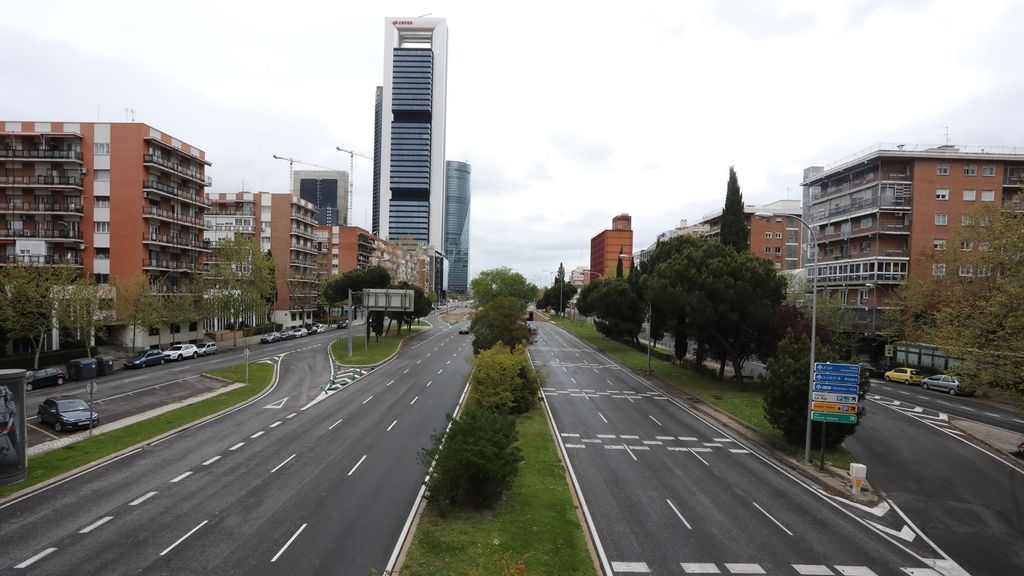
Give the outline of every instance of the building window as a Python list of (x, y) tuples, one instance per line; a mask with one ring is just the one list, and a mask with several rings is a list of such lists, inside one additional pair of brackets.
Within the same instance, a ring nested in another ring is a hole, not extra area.
[(862, 241), (860, 244), (860, 252), (869, 252), (871, 249), (871, 242), (869, 241)]
[(941, 277), (945, 276), (945, 264), (936, 263), (938, 264), (933, 264), (933, 268), (932, 273), (934, 277)]
[(860, 292), (860, 302), (861, 304), (865, 304), (869, 302), (869, 298), (870, 294), (869, 289), (861, 289)]
[(936, 200), (948, 200), (949, 196), (949, 189), (936, 189), (935, 196)]
[(977, 165), (972, 164), (968, 164), (964, 166), (964, 176), (977, 176)]
[(958, 272), (959, 276), (964, 277), (968, 277), (972, 276), (972, 268), (969, 264), (964, 266), (959, 266)]
[(976, 201), (976, 190), (969, 189), (963, 191), (963, 201)]
[(109, 197), (96, 197), (94, 201), (94, 207), (99, 208), (109, 208), (110, 204)]
[(781, 255), (781, 247), (775, 247), (774, 250), (775, 255)]
[(94, 155), (110, 155), (110, 143), (100, 143), (96, 142), (98, 143), (94, 143)]
[(109, 233), (109, 229), (110, 223), (108, 222), (102, 222), (96, 221), (98, 222), (94, 222), (95, 228), (95, 233)]
[(972, 250), (973, 245), (972, 241), (968, 240), (965, 240), (961, 241), (961, 251), (968, 251)]
[(160, 328), (158, 327), (150, 327), (149, 330), (148, 335), (151, 336), (159, 336), (160, 332)]
[(950, 167), (949, 163), (937, 163), (937, 175), (945, 176), (950, 174)]
[(974, 220), (972, 215), (965, 214), (963, 215), (962, 216), (962, 226), (973, 226), (974, 224)]
[(980, 277), (986, 277), (991, 275), (991, 273), (989, 267), (985, 266), (980, 266), (978, 267), (976, 275)]
[(979, 222), (980, 226), (986, 227), (991, 225), (991, 217), (987, 215), (981, 217)]
[(771, 252), (771, 247), (769, 246), (765, 246), (764, 251), (766, 254), (770, 254)]
[(948, 214), (944, 213), (936, 213), (934, 220), (935, 225), (947, 225), (948, 219)]
[(988, 177), (995, 177), (995, 164), (985, 164), (982, 168), (982, 175)]
[(109, 259), (110, 257), (109, 248), (94, 248), (94, 257), (97, 259)]
[(765, 232), (765, 239), (770, 239), (772, 236), (771, 232)]
[(95, 273), (94, 276), (94, 280), (96, 284), (109, 284), (109, 274), (105, 274)]
[(861, 219), (860, 224), (860, 228), (868, 228), (872, 227), (873, 223), (873, 221), (872, 217), (866, 217)]
[(98, 182), (104, 182), (110, 180), (110, 170), (94, 170), (94, 180)]
[(775, 239), (782, 239), (782, 232), (775, 232)]
[(946, 249), (946, 239), (934, 239), (933, 242), (933, 249), (937, 251), (941, 251)]
[(995, 201), (994, 190), (983, 190), (981, 194), (981, 200), (984, 202), (991, 202)]

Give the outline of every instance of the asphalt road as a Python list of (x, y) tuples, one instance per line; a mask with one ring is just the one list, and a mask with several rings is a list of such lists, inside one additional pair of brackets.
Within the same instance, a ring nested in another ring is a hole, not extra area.
[(425, 473), (415, 457), (434, 431), (446, 427), (446, 413), (453, 412), (464, 392), (471, 353), (469, 337), (457, 335), (456, 329), (439, 327), (417, 336), (396, 359), (320, 401), (320, 388), (331, 372), (326, 343), (333, 338), (298, 340), (299, 349), (291, 351), (269, 345), (280, 365), (274, 388), (252, 404), (18, 500), (0, 505), (0, 573), (79, 574), (366, 574), (388, 568), (420, 492)]
[(912, 386), (904, 384), (893, 383), (872, 379), (871, 392), (887, 398), (900, 401), (945, 414), (979, 422), (1024, 434), (1024, 414), (1010, 407), (1001, 406), (991, 402), (971, 397), (953, 396), (938, 391), (924, 390), (918, 385)]
[[(974, 576), (1006, 576), (1024, 573), (1024, 472), (1009, 465), (983, 447), (977, 446), (950, 426), (949, 420), (931, 411), (917, 411), (903, 403), (893, 405), (892, 400), (880, 396), (869, 401), (867, 417), (857, 433), (846, 440), (845, 445), (858, 461), (867, 465), (869, 481), (918, 523), (935, 543)], [(889, 393), (888, 386), (872, 386), (872, 393)], [(950, 398), (948, 402), (957, 403), (970, 399)], [(913, 398), (923, 405), (932, 401)]]
[[(546, 375), (544, 393), (581, 494), (606, 574), (642, 573), (663, 574), (764, 574), (923, 575), (955, 574), (955, 565), (921, 540), (905, 542), (867, 524), (861, 510), (824, 495), (770, 463), (754, 451), (551, 324), (537, 323), (540, 338), (530, 349), (533, 361)], [(893, 513), (875, 519), (894, 532), (914, 531)]]

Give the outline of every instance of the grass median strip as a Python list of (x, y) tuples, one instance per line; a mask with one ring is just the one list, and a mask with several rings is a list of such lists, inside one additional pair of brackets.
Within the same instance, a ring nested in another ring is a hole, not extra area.
[[(29, 458), (27, 479), (12, 485), (0, 487), (0, 498), (4, 497), (109, 455), (245, 401), (260, 393), (269, 383), (273, 375), (273, 366), (263, 363), (251, 363), (249, 367), (249, 384), (210, 398), (161, 414), (149, 419), (102, 434)], [(244, 364), (210, 372), (214, 376), (237, 382), (245, 382), (245, 369)]]
[(335, 361), (343, 365), (358, 366), (364, 366), (376, 364), (386, 359), (397, 350), (402, 340), (414, 334), (422, 328), (415, 328), (412, 333), (403, 331), (401, 337), (394, 333), (380, 337), (379, 342), (372, 334), (368, 345), (364, 343), (366, 333), (353, 334), (352, 345), (353, 356), (348, 357), (348, 337), (345, 333), (331, 344), (331, 354)]
[(432, 506), (428, 506), (420, 520), (402, 573), (408, 576), (460, 574), (512, 574), (517, 562), (524, 562), (528, 574), (593, 575), (593, 567), (560, 461), (541, 406), (535, 406), (530, 412), (517, 418), (519, 445), (523, 452), (519, 475), (505, 498), (495, 509), (455, 511), (441, 518)]

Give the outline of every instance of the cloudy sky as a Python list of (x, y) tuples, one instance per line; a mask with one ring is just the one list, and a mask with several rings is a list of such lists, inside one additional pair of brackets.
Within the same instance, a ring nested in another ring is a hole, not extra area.
[[(206, 150), (215, 191), (288, 191), (288, 164), (270, 158), (275, 154), (348, 170), (349, 161), (335, 146), (372, 153), (374, 88), (382, 82), (385, 17), (431, 15), (449, 20), (447, 158), (472, 163), (471, 273), (506, 264), (542, 285), (561, 261), (568, 268), (589, 263), (589, 241), (619, 213), (632, 214), (637, 248), (685, 218), (692, 222), (722, 206), (729, 166), (735, 164), (747, 204), (798, 197), (802, 168), (835, 160), (880, 142), (944, 143), (947, 126), (951, 143), (1024, 147), (1024, 55), (1019, 2), (918, 0), (650, 2), (459, 2), (219, 1), (131, 2), (52, 0), (6, 3), (0, 23), (0, 120), (125, 121), (128, 107), (136, 118)], [(354, 224), (369, 227), (371, 169), (370, 161), (356, 159)]]

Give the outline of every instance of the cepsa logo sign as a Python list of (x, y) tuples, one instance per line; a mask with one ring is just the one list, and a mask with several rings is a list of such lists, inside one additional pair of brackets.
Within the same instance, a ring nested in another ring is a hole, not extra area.
[(391, 23), (395, 26), (411, 25), (414, 23), (410, 20), (395, 20)]

